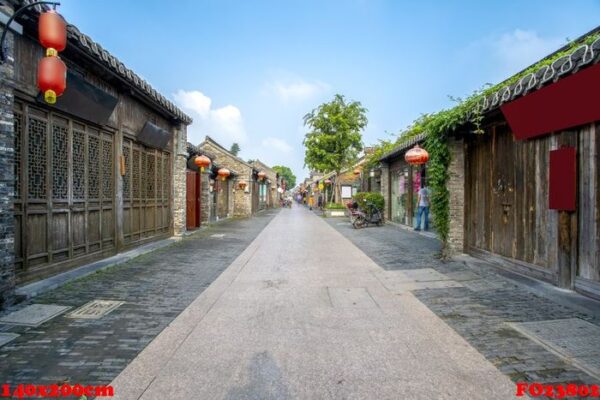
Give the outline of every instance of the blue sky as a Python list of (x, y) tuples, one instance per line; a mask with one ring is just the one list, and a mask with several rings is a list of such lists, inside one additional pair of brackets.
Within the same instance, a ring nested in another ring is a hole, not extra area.
[(197, 145), (207, 133), (228, 148), (234, 140), (240, 144), (243, 159), (258, 158), (271, 165), (280, 164), (290, 166), (301, 180), (304, 176), (302, 139), (306, 130), (301, 123), (303, 115), (338, 92), (362, 103), (369, 111), (369, 124), (364, 133), (364, 142), (368, 145), (399, 131), (422, 113), (432, 112), (451, 105), (448, 96), (464, 96), (488, 82), (498, 82), (521, 70), (562, 45), (600, 24), (600, 0), (484, 1), (302, 0), (270, 1), (190, 0), (184, 1), (62, 0), (60, 11), (66, 19), (97, 41), (194, 118), (194, 125), (189, 128), (188, 139)]

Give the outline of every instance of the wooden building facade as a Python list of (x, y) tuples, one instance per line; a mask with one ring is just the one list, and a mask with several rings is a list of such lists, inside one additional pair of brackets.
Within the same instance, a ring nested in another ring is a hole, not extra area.
[[(18, 22), (22, 28), (22, 34), (12, 34), (10, 52), (12, 59), (12, 74), (3, 76), (13, 82), (10, 88), (3, 87), (3, 92), (9, 92), (14, 100), (11, 105), (13, 155), (10, 170), (12, 182), (12, 224), (14, 284), (19, 285), (34, 281), (147, 242), (179, 233), (185, 229), (185, 198), (179, 181), (185, 182), (185, 160), (186, 126), (191, 123), (191, 119), (90, 38), (69, 24), (67, 49), (60, 55), (68, 68), (66, 93), (53, 105), (45, 104), (36, 86), (37, 64), (43, 56), (43, 49), (36, 40), (39, 9), (30, 9)], [(14, 0), (9, 3), (17, 9), (23, 2)]]

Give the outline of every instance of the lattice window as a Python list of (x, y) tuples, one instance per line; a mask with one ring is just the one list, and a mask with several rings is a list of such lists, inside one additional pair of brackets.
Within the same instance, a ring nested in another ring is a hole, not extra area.
[(169, 159), (170, 161), (169, 155), (168, 153), (164, 153), (163, 174), (163, 186), (162, 197), (164, 201), (168, 200), (169, 196), (170, 180), (169, 182), (170, 170), (170, 164)]
[(112, 146), (112, 142), (104, 140), (102, 142), (102, 184), (102, 195), (104, 199), (112, 199), (113, 185), (113, 161)]
[(140, 188), (141, 187), (140, 182), (140, 151), (134, 148), (132, 152), (133, 157), (132, 172), (132, 180), (133, 198), (139, 199), (141, 197)]
[(156, 196), (157, 198), (161, 198), (163, 189), (163, 176), (162, 172), (163, 166), (163, 160), (162, 155), (161, 153), (157, 153), (157, 157), (156, 159), (157, 163), (156, 178), (157, 184), (156, 191), (157, 195)]
[(29, 197), (35, 199), (41, 199), (46, 198), (46, 194), (47, 184), (46, 180), (47, 162), (47, 123), (33, 118), (29, 118), (28, 137), (28, 190)]
[(68, 143), (68, 129), (63, 126), (52, 125), (52, 168), (51, 172), (52, 180), (52, 192), (53, 198), (60, 199), (66, 199), (68, 196), (68, 163), (67, 159), (68, 155), (67, 147)]
[(155, 198), (155, 158), (153, 153), (147, 153), (146, 156), (146, 198)]
[(100, 162), (100, 139), (94, 136), (90, 135), (88, 141), (88, 189), (89, 197), (95, 199), (99, 198), (100, 191), (99, 160)]
[(14, 150), (14, 168), (15, 190), (15, 196), (17, 199), (21, 197), (21, 175), (22, 169), (21, 165), (22, 147), (22, 118), (23, 118), (21, 114), (15, 113), (14, 116), (14, 133), (15, 137)]
[(128, 200), (131, 196), (131, 174), (130, 163), (131, 165), (130, 156), (130, 141), (124, 141), (122, 149), (125, 167), (125, 174), (123, 177), (123, 197)]
[(85, 133), (78, 131), (73, 131), (73, 173), (72, 177), (73, 181), (72, 185), (73, 189), (73, 199), (85, 199)]

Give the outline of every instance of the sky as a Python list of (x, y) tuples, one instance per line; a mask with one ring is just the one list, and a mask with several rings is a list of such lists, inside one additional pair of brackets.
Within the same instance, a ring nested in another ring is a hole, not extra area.
[(305, 177), (303, 138), (307, 130), (303, 125), (303, 116), (338, 93), (362, 103), (368, 110), (369, 123), (363, 134), (363, 143), (369, 145), (398, 133), (420, 115), (452, 106), (451, 97), (464, 97), (487, 83), (497, 83), (520, 71), (556, 49), (600, 24), (600, 0), (405, 1), (397, 0), (297, 0), (260, 1), (234, 0), (63, 0), (59, 10), (68, 21), (90, 36), (193, 118), (194, 122), (188, 129), (188, 141), (198, 145), (207, 134), (227, 148), (235, 141), (240, 145), (242, 159), (259, 159), (267, 164), (289, 166), (300, 180)]

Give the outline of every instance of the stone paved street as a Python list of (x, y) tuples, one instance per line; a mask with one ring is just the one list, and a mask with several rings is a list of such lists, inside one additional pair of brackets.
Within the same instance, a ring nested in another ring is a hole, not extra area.
[[(76, 308), (94, 299), (120, 300), (126, 302), (113, 312), (97, 320), (70, 319), (60, 316), (36, 328), (19, 326), (0, 325), (1, 331), (19, 333), (20, 337), (0, 348), (0, 382), (12, 384), (23, 383), (50, 384), (67, 380), (72, 383), (93, 384), (108, 384), (128, 363), (228, 267), (231, 263), (248, 245), (273, 217), (274, 210), (251, 219), (229, 220), (186, 237), (176, 244), (139, 257), (125, 264), (106, 269), (73, 282), (33, 299), (32, 303), (67, 305)], [(18, 309), (27, 304), (20, 304)]]
[(526, 381), (550, 383), (567, 382), (600, 383), (597, 378), (593, 378), (509, 327), (508, 322), (539, 321), (578, 317), (600, 326), (600, 304), (592, 300), (585, 302), (589, 309), (569, 304), (559, 289), (551, 288), (545, 293), (535, 293), (529, 286), (501, 275), (498, 270), (483, 261), (469, 257), (462, 257), (450, 262), (442, 262), (434, 255), (440, 250), (441, 242), (389, 224), (380, 228), (355, 230), (345, 220), (329, 218), (325, 220), (354, 243), (381, 267), (387, 270), (401, 270), (426, 267), (432, 268), (462, 283), (465, 287), (415, 290), (414, 295), (426, 305), (472, 345), (501, 371), (515, 381)]
[(69, 319), (65, 313), (37, 327), (0, 325), (1, 331), (21, 334), (18, 338), (0, 348), (0, 381), (11, 384), (24, 383), (48, 384), (62, 382), (114, 385), (117, 399), (256, 399), (431, 398), (514, 399), (514, 382), (573, 383), (600, 383), (598, 379), (512, 328), (511, 323), (579, 318), (596, 326), (600, 325), (598, 304), (554, 289), (541, 288), (501, 272), (483, 261), (463, 256), (447, 263), (438, 260), (439, 241), (393, 225), (353, 230), (346, 218), (324, 218), (299, 205), (291, 209), (267, 212), (253, 218), (228, 220), (189, 236), (175, 244), (73, 282), (31, 300), (28, 304), (56, 304), (76, 308), (94, 299), (125, 301), (123, 305), (100, 319)]

